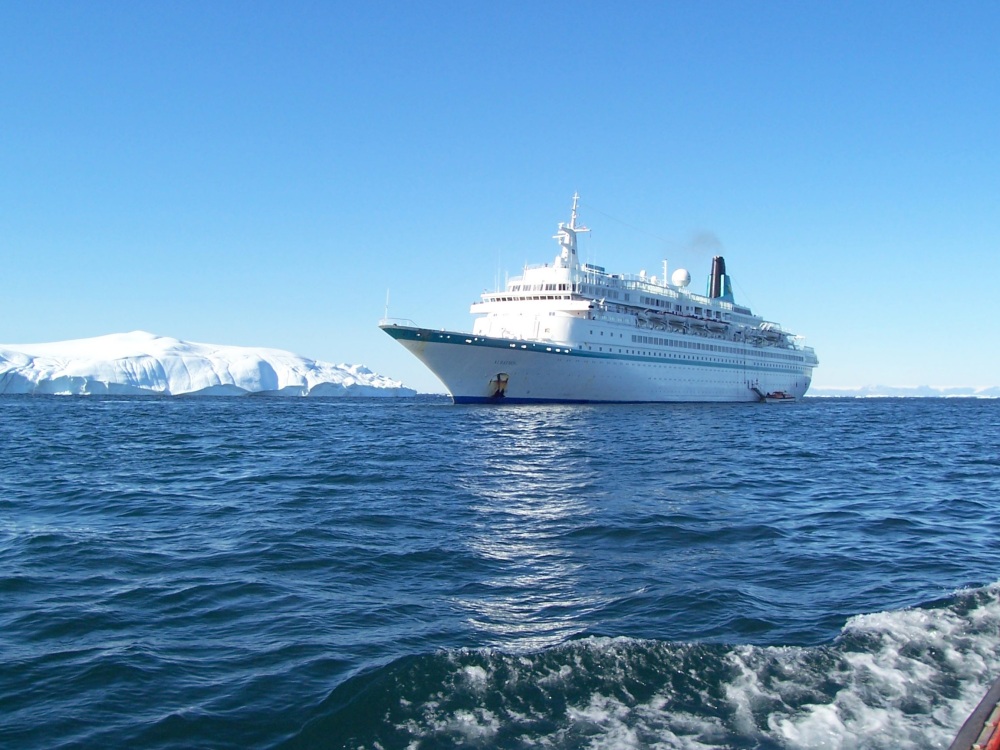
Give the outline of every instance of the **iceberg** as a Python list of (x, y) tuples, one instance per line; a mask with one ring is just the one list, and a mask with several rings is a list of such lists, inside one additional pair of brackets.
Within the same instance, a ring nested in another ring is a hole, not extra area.
[(932, 386), (926, 385), (908, 386), (868, 385), (860, 387), (814, 387), (809, 390), (809, 397), (842, 397), (865, 398), (888, 397), (896, 398), (903, 397), (914, 398), (918, 397), (935, 398), (1000, 398), (1000, 386), (973, 387), (969, 386)]
[(279, 396), (347, 397), (413, 397), (416, 391), (359, 365), (337, 365), (308, 359), (283, 350), (197, 343), (137, 331), (128, 333), (42, 344), (0, 345), (0, 394), (135, 395), (226, 395), (263, 394)]

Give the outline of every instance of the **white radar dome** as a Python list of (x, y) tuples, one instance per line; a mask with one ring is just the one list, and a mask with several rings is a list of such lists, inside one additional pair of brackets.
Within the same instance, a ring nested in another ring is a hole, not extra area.
[(686, 287), (690, 284), (691, 278), (690, 273), (685, 269), (681, 268), (674, 271), (671, 277), (671, 281), (674, 286), (681, 287)]

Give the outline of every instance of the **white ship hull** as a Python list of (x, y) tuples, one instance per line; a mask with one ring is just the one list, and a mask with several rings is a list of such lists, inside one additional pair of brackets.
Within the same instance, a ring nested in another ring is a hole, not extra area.
[(435, 330), (385, 323), (381, 327), (410, 351), (442, 381), (456, 403), (616, 403), (669, 402), (760, 402), (760, 393), (782, 391), (798, 399), (807, 391), (811, 378), (811, 363), (779, 365), (754, 356), (750, 346), (744, 353), (728, 356), (668, 354), (651, 350), (630, 349), (633, 353), (589, 350), (540, 341), (486, 337), (467, 333)]

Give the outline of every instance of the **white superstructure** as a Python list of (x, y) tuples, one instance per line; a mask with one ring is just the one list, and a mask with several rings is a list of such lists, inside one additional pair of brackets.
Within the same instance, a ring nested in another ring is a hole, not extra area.
[(510, 279), (503, 291), (484, 293), (470, 311), (477, 316), (471, 333), (427, 329), (383, 319), (379, 326), (407, 348), (438, 376), (456, 402), (593, 402), (758, 401), (775, 392), (798, 398), (806, 392), (818, 361), (814, 352), (775, 323), (768, 322), (734, 301), (723, 258), (715, 257), (706, 296), (689, 292), (690, 273), (680, 268), (668, 280), (664, 278), (607, 273), (603, 267), (578, 262), (577, 235), (588, 230), (577, 225), (578, 196), (574, 196), (570, 223), (561, 223), (555, 236), (561, 250), (552, 263), (526, 267), (521, 276)]

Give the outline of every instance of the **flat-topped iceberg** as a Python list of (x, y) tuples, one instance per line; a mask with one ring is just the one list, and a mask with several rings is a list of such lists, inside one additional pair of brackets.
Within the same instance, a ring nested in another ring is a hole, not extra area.
[(252, 393), (286, 396), (336, 397), (341, 396), (415, 396), (415, 391), (359, 365), (336, 365), (308, 359), (283, 350), (196, 343), (138, 331), (129, 333), (42, 344), (0, 345), (0, 394), (242, 395)]

